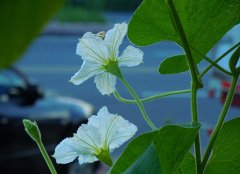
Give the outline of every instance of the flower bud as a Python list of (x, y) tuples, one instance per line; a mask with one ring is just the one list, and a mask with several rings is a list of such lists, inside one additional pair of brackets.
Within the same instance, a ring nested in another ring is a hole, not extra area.
[(25, 129), (25, 130), (34, 141), (39, 142), (41, 141), (41, 134), (38, 127), (36, 122), (33, 122), (27, 119), (24, 119), (23, 122)]

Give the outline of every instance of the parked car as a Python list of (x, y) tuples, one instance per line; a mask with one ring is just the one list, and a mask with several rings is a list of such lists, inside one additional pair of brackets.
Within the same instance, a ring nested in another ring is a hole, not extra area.
[[(90, 104), (82, 100), (54, 94), (53, 95), (41, 89), (41, 87), (30, 82), (29, 82), (28, 78), (15, 68), (11, 68), (0, 71), (0, 135), (1, 139), (0, 148), (0, 174), (31, 173), (38, 174), (49, 173), (48, 169), (36, 145), (29, 136), (25, 133), (22, 121), (25, 118), (37, 121), (42, 134), (43, 141), (49, 154), (52, 155), (54, 149), (59, 142), (68, 136), (72, 136), (72, 133), (76, 131), (80, 124), (87, 122), (87, 118), (93, 114), (94, 114), (94, 107)], [(58, 174), (67, 174), (71, 169), (71, 165), (57, 165)], [(88, 170), (95, 170), (99, 164), (96, 163), (92, 165), (89, 165)]]

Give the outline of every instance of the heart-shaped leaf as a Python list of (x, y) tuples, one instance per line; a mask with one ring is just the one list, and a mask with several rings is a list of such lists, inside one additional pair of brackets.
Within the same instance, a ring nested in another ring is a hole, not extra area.
[(196, 169), (195, 160), (194, 156), (189, 152), (186, 156), (183, 162), (175, 174), (194, 174), (196, 173)]
[[(153, 140), (153, 139), (156, 135), (158, 131), (153, 131), (155, 132), (146, 133), (139, 136), (130, 142), (125, 150), (117, 161), (114, 165), (109, 172), (110, 173), (114, 174), (123, 173), (123, 172), (129, 170), (130, 171), (131, 166), (139, 159), (141, 159), (141, 156), (144, 155), (145, 151), (147, 151), (150, 145), (152, 144)], [(149, 150), (149, 153), (151, 153), (151, 150)], [(158, 164), (158, 161), (157, 162)]]
[(213, 148), (213, 154), (210, 160), (207, 165), (206, 169), (205, 170), (205, 174), (224, 174), (228, 173), (235, 174), (240, 173), (240, 118), (237, 118), (225, 123), (224, 124), (220, 133)]
[[(220, 40), (227, 31), (240, 22), (240, 15), (239, 11), (240, 7), (240, 0), (200, 0), (175, 0), (174, 2), (182, 24), (186, 34), (189, 44), (203, 54), (205, 54), (212, 49), (215, 44)], [(129, 39), (135, 44), (140, 46), (144, 46), (159, 42), (166, 40), (174, 41), (180, 45), (182, 45), (181, 41), (174, 28), (171, 22), (169, 13), (166, 5), (165, 0), (144, 0), (134, 14), (129, 24), (128, 35)], [(174, 73), (174, 67), (178, 67), (175, 73), (186, 71), (186, 58), (181, 57), (182, 61), (173, 57), (170, 61), (172, 63), (168, 65), (169, 73)], [(203, 59), (199, 56), (193, 54), (195, 63), (198, 63)], [(164, 71), (165, 75), (168, 72)]]
[(156, 149), (154, 145), (152, 144), (151, 143), (148, 147), (140, 157), (140, 158), (133, 163), (130, 168), (126, 169), (128, 170), (123, 173), (126, 174), (137, 174), (142, 172), (145, 173), (149, 173), (149, 174), (153, 173), (162, 174), (160, 165), (156, 151)]
[(158, 131), (148, 133), (141, 135), (130, 142), (127, 147), (123, 153), (110, 170), (109, 173), (115, 174), (122, 173), (126, 174), (139, 173), (149, 173), (153, 172), (160, 174), (168, 174), (176, 172), (184, 160), (195, 139), (200, 127), (200, 125), (185, 124), (187, 125), (168, 125), (163, 127)]
[(165, 174), (170, 174), (174, 173), (178, 169), (185, 157), (192, 145), (195, 139), (197, 134), (200, 127), (200, 125), (193, 125), (190, 124), (186, 125), (170, 125), (166, 126), (160, 130), (154, 139), (155, 139), (154, 144), (155, 145), (162, 171)]

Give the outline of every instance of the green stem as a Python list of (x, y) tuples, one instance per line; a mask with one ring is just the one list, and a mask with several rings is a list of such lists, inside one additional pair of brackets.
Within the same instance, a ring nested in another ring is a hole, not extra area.
[(179, 17), (174, 4), (173, 0), (166, 0), (166, 3), (169, 9), (169, 11), (172, 21), (173, 25), (175, 28), (181, 39), (183, 46), (184, 50), (185, 50), (189, 66), (189, 67), (191, 74), (193, 83), (195, 83), (198, 88), (201, 88), (203, 86), (201, 81), (198, 76), (199, 72), (194, 62), (194, 61), (187, 38), (182, 25)]
[[(221, 60), (227, 55), (230, 53), (239, 46), (240, 46), (240, 42), (239, 42), (233, 46), (228, 50), (224, 53), (218, 58), (213, 62), (216, 63), (217, 63)], [(213, 66), (212, 64), (208, 66), (199, 76), (199, 78), (203, 77)]]
[(36, 142), (41, 152), (41, 153), (43, 156), (52, 174), (57, 174), (56, 170), (51, 160), (50, 159), (48, 154), (42, 142), (40, 141), (41, 142)]
[(191, 46), (191, 49), (195, 52), (200, 56), (210, 63), (213, 67), (214, 66), (221, 71), (226, 74), (232, 76), (232, 73), (226, 70), (220, 66), (215, 62), (210, 59), (210, 58), (205, 55), (204, 55), (201, 53), (196, 49)]
[(156, 130), (157, 128), (150, 119), (147, 114), (143, 106), (143, 105), (138, 96), (129, 84), (123, 77), (119, 77), (122, 82), (128, 90), (134, 99), (135, 99), (138, 106), (144, 119), (149, 126), (150, 126), (152, 130)]
[[(148, 102), (161, 98), (173, 95), (182, 94), (191, 92), (191, 90), (189, 89), (185, 90), (174, 91), (168, 92), (155, 95), (145, 98), (139, 100), (143, 103), (144, 102)], [(135, 104), (137, 103), (136, 100), (132, 100), (126, 99), (120, 96), (120, 95), (117, 90), (114, 93), (115, 98), (119, 101), (123, 103), (130, 104)]]
[[(192, 121), (193, 123), (197, 123), (199, 122), (198, 118), (197, 103), (197, 87), (193, 85), (195, 84), (193, 82), (192, 84), (191, 101), (191, 107), (192, 117)], [(195, 145), (194, 143), (195, 150), (196, 162), (195, 160), (197, 168), (197, 173), (199, 174), (200, 167), (201, 163), (201, 150), (200, 146), (201, 148), (200, 141), (200, 133), (198, 133), (195, 139)]]
[(221, 129), (228, 111), (230, 107), (234, 94), (235, 89), (237, 84), (238, 76), (233, 76), (233, 78), (231, 84), (230, 89), (229, 91), (225, 102), (223, 108), (216, 126), (212, 134), (208, 145), (204, 156), (201, 165), (201, 174), (203, 173), (208, 160), (211, 154), (212, 149)]
[[(175, 7), (174, 4), (173, 0), (165, 0), (169, 10), (173, 25), (175, 28), (181, 39), (183, 46), (184, 50), (185, 50), (191, 75), (192, 85), (191, 87), (192, 91), (191, 103), (192, 117), (192, 122), (198, 122), (197, 103), (197, 89), (203, 87), (203, 85), (201, 80), (202, 79), (198, 77), (199, 73), (197, 66), (196, 66), (193, 58), (192, 55), (188, 41), (179, 17)], [(195, 140), (195, 149), (196, 161), (197, 171), (199, 171), (199, 169), (201, 161), (200, 139), (199, 132)]]

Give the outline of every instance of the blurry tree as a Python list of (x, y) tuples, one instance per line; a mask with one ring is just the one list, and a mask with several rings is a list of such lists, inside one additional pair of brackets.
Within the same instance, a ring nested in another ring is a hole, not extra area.
[(0, 69), (4, 68), (10, 65), (16, 61), (26, 49), (34, 38), (37, 36), (43, 27), (51, 17), (63, 4), (64, 0), (4, 0), (0, 0), (0, 19), (1, 23), (0, 32)]
[(136, 10), (139, 5), (141, 4), (142, 0), (106, 0), (106, 5), (105, 9), (107, 10), (114, 11), (132, 11)]
[(106, 4), (106, 0), (68, 0), (67, 3), (68, 5), (75, 6), (80, 6), (87, 9), (92, 10), (100, 11), (104, 10)]
[(137, 10), (135, 9), (139, 6), (142, 1), (143, 0), (68, 0), (68, 4), (75, 6), (80, 6), (88, 9), (99, 10), (120, 11), (130, 11)]

